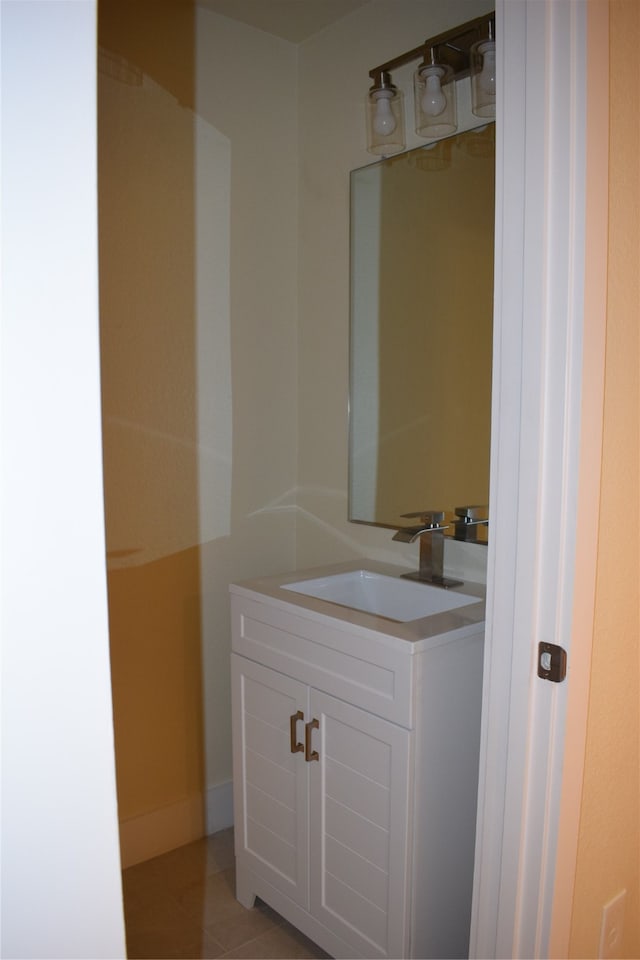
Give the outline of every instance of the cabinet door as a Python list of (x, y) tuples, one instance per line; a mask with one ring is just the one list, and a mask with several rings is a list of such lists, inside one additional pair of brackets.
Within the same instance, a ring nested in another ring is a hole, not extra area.
[[(307, 717), (308, 686), (235, 654), (232, 658), (233, 734), (234, 768), (234, 810), (236, 854), (252, 870), (304, 907), (308, 906), (307, 826), (308, 765), (302, 751), (292, 752), (291, 734), (295, 744), (304, 744), (304, 721)], [(298, 711), (305, 716), (294, 720)]]
[(408, 804), (412, 734), (405, 729), (313, 689), (310, 696), (310, 716), (318, 720), (318, 727), (313, 734), (313, 744), (319, 759), (309, 764), (310, 784), (310, 879), (311, 912), (365, 957), (408, 957)]

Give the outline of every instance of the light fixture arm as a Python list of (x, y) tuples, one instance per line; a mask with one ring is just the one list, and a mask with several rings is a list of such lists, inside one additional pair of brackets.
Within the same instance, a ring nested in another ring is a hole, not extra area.
[(425, 46), (421, 45), (369, 71), (369, 76), (377, 87), (383, 74), (388, 74), (393, 70), (423, 56), (424, 52)]
[(398, 56), (370, 70), (369, 75), (377, 88), (383, 75), (422, 57), (425, 64), (436, 63), (450, 67), (456, 80), (470, 74), (470, 50), (472, 45), (482, 40), (494, 38), (495, 26), (495, 14), (492, 12), (465, 23), (457, 27), (428, 39), (421, 45)]

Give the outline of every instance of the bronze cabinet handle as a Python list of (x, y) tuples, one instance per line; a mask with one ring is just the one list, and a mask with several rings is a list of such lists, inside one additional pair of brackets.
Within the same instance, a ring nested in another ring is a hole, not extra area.
[(304, 720), (304, 713), (300, 709), (294, 714), (290, 716), (290, 753), (303, 752), (305, 748), (302, 742), (297, 742), (297, 724), (298, 720)]
[(319, 729), (320, 724), (318, 720), (315, 718), (305, 724), (305, 761), (319, 761), (319, 753), (311, 748), (311, 738), (313, 729)]

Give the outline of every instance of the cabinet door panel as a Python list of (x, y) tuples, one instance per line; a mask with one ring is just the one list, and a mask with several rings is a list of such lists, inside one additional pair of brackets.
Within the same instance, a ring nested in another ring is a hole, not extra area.
[(386, 870), (388, 854), (388, 831), (335, 800), (328, 795), (325, 799), (325, 810), (326, 832), (339, 842), (358, 851), (366, 851), (371, 864)]
[[(334, 928), (337, 922), (345, 938), (351, 942), (356, 941), (366, 947), (365, 957), (379, 957), (396, 956), (395, 952), (389, 955), (385, 945), (388, 940), (387, 919), (387, 911), (379, 908), (352, 888), (335, 877), (328, 875), (324, 897), (324, 910), (331, 918)], [(397, 956), (407, 956), (403, 953)]]
[(339, 842), (332, 837), (327, 830), (324, 840), (325, 858), (324, 870), (330, 875), (339, 878), (352, 889), (358, 891), (366, 891), (367, 899), (380, 909), (387, 911), (388, 879), (387, 870), (376, 866), (369, 860), (355, 851), (351, 846)]
[[(296, 771), (284, 768), (278, 764), (269, 760), (247, 746), (245, 753), (245, 769), (247, 788), (252, 787), (276, 801), (292, 814), (296, 811)], [(251, 809), (259, 809), (259, 801), (256, 797), (256, 805)], [(247, 743), (252, 742), (247, 738)]]
[[(407, 956), (408, 946), (405, 924), (407, 917), (409, 760), (412, 734), (403, 728), (313, 689), (310, 698), (311, 716), (319, 720), (315, 743), (320, 762), (310, 765), (310, 838), (311, 908), (315, 916), (330, 926), (362, 955), (369, 957)], [(373, 848), (368, 842), (372, 832), (378, 840)], [(359, 824), (346, 835), (345, 826)]]
[(260, 863), (260, 868), (259, 872), (264, 873), (266, 864), (269, 868), (269, 872), (275, 871), (289, 887), (296, 885), (297, 877), (296, 847), (286, 842), (283, 837), (277, 835), (260, 823), (248, 816), (246, 826), (246, 850), (258, 856)]
[[(246, 728), (247, 742), (251, 744), (251, 748), (255, 753), (268, 759), (282, 770), (291, 771), (291, 762), (290, 741), (288, 733), (288, 722), (284, 724), (280, 722), (277, 726), (269, 722), (248, 713), (246, 717)], [(298, 724), (298, 732), (300, 732), (300, 724)], [(285, 716), (285, 721), (288, 721), (288, 716)], [(251, 701), (247, 697), (247, 702)]]
[(335, 738), (331, 744), (331, 756), (332, 760), (358, 772), (362, 776), (388, 790), (389, 774), (391, 758), (391, 746), (387, 743), (377, 739), (371, 735), (344, 723), (340, 729), (340, 736)]
[(329, 755), (323, 764), (324, 782), (324, 790), (327, 797), (337, 801), (346, 807), (354, 814), (367, 820), (388, 831), (390, 795), (389, 789), (368, 779), (346, 765), (335, 762)]
[(296, 847), (296, 819), (291, 813), (291, 807), (287, 806), (248, 783), (246, 791), (246, 801), (248, 810), (260, 810), (261, 822), (263, 826), (292, 847)]
[[(300, 710), (307, 711), (308, 689), (301, 683), (246, 659), (232, 655), (232, 689), (234, 724), (234, 807), (236, 855), (252, 870), (304, 907), (308, 906), (307, 818), (308, 768), (301, 753), (290, 753), (290, 717)], [(297, 725), (298, 740), (303, 736), (303, 725), (300, 720)]]

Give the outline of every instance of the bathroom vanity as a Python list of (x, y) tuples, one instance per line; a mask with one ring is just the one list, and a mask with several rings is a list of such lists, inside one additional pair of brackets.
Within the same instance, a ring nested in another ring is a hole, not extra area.
[(484, 626), (484, 586), (466, 583), (453, 591), (399, 580), (399, 569), (367, 561), (231, 585), (234, 800), (237, 899), (249, 908), (258, 896), (334, 957), (468, 957), (476, 814)]

